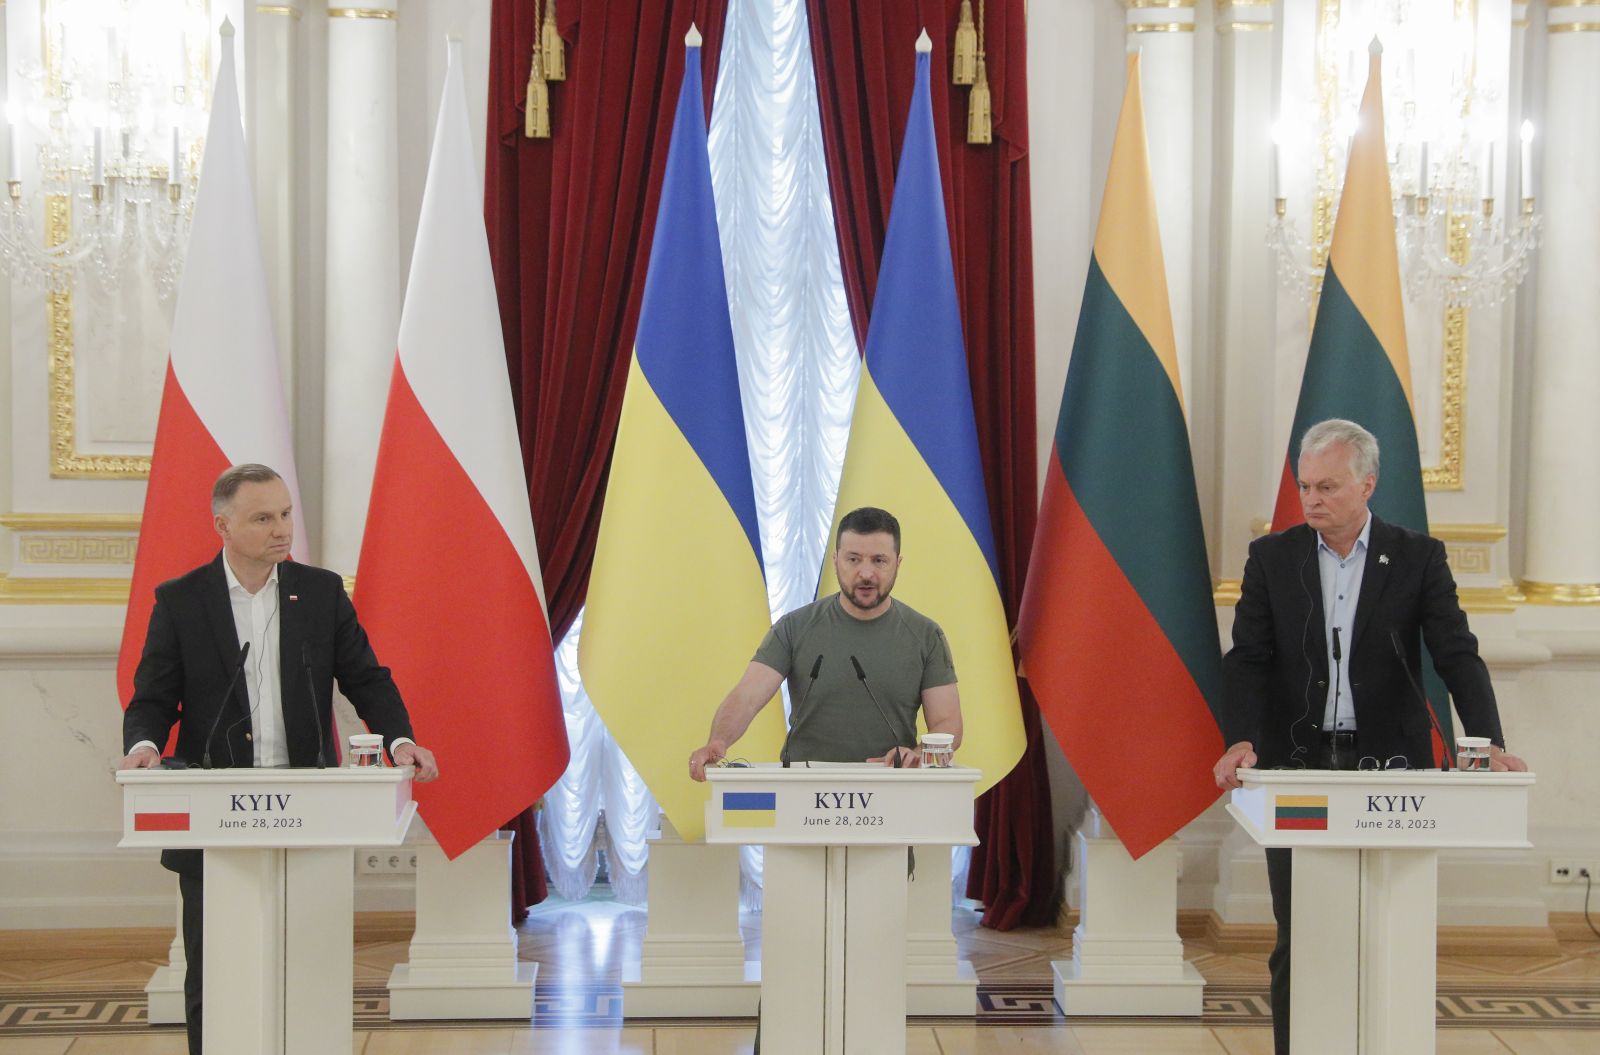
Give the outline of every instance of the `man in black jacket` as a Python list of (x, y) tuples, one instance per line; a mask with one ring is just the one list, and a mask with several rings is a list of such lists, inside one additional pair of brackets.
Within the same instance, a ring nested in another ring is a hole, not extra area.
[[(156, 588), (156, 598), (124, 723), (125, 769), (156, 767), (174, 724), (179, 725), (175, 757), (193, 767), (310, 766), (336, 763), (331, 704), (334, 679), (367, 725), (381, 735), (395, 765), (415, 765), (417, 781), (433, 780), (439, 773), (432, 753), (415, 743), (406, 710), (388, 669), (379, 665), (337, 573), (288, 561), (293, 535), (293, 507), (288, 487), (275, 471), (262, 465), (239, 465), (224, 472), (213, 488), (212, 512), (223, 550), (215, 559)], [(200, 851), (169, 850), (162, 853), (162, 865), (179, 874), (186, 956), (185, 1005), (191, 1055), (201, 1051), (203, 862)]]
[[(1371, 433), (1355, 423), (1334, 418), (1311, 427), (1302, 440), (1297, 476), (1306, 523), (1262, 538), (1251, 544), (1233, 624), (1233, 646), (1224, 659), (1223, 733), (1230, 746), (1213, 769), (1219, 788), (1238, 788), (1238, 767), (1355, 769), (1361, 766), (1427, 768), (1433, 764), (1431, 721), (1419, 692), (1422, 640), (1450, 692), (1466, 733), (1491, 738), (1491, 769), (1527, 769), (1522, 760), (1506, 752), (1491, 681), (1459, 603), (1441, 542), (1382, 521), (1367, 509), (1378, 480), (1379, 445)], [(1267, 849), (1268, 875), (1279, 936), (1269, 961), (1275, 1045), (1278, 1055), (1288, 1054), (1291, 850)]]

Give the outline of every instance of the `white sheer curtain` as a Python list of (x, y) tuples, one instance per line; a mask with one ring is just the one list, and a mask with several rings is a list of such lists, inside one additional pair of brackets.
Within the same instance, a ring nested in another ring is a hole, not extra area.
[[(844, 295), (803, 0), (730, 0), (713, 104), (709, 148), (770, 603), (774, 618), (813, 599), (825, 552), (859, 373), (859, 356)], [(575, 658), (581, 617), (557, 652), (573, 760), (547, 797), (539, 828), (552, 887), (565, 898), (582, 898), (594, 881), (598, 849), (605, 848), (613, 887), (620, 900), (643, 900), (647, 834), (657, 813), (655, 803), (596, 715), (579, 682)], [(753, 905), (760, 882), (759, 852), (744, 854), (745, 902)], [(706, 722), (716, 702), (708, 699)]]

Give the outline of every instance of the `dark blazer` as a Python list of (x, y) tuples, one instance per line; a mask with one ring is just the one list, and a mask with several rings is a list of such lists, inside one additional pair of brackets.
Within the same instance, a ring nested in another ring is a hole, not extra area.
[[(1491, 681), (1459, 603), (1443, 545), (1436, 539), (1385, 522), (1374, 515), (1356, 613), (1346, 648), (1357, 723), (1357, 751), (1381, 759), (1404, 754), (1415, 768), (1431, 765), (1431, 723), (1412, 681), (1421, 684), (1420, 641), (1424, 641), (1451, 694), (1465, 734), (1483, 736), (1504, 747)], [(1326, 704), (1329, 669), (1315, 531), (1303, 524), (1258, 539), (1251, 545), (1233, 625), (1233, 647), (1224, 658), (1224, 733), (1228, 743), (1252, 742), (1261, 768), (1294, 764), (1297, 759), (1314, 766)]]
[[(208, 733), (217, 725), (210, 752), (213, 767), (252, 766), (255, 760), (247, 689), (242, 675), (223, 699), (241, 651), (220, 553), (213, 561), (157, 587), (144, 649), (134, 676), (134, 694), (124, 714), (124, 750), (145, 739), (164, 749), (174, 722), (179, 729), (175, 755), (194, 766), (203, 763)], [(413, 736), (407, 712), (388, 669), (379, 665), (338, 573), (286, 561), (278, 567), (280, 678), (286, 741), (291, 767), (315, 766), (319, 739), (305, 666), (309, 662), (327, 765), (337, 765), (332, 720), (332, 690), (334, 679), (361, 719), (392, 748), (396, 738)], [(175, 868), (170, 850), (162, 861)]]

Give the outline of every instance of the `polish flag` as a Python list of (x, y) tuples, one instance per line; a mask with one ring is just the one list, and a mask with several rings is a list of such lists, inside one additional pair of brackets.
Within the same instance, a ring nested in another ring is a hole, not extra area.
[(241, 120), (233, 54), (234, 30), (226, 20), (221, 29), (221, 55), (186, 260), (176, 303), (170, 351), (117, 671), (119, 697), (125, 707), (132, 696), (134, 673), (143, 649), (156, 586), (213, 558), (221, 548), (209, 509), (211, 487), (229, 465), (250, 462), (264, 463), (282, 474), (295, 504), (294, 558), (306, 559), (296, 472)]
[(441, 779), (414, 789), (422, 817), (448, 857), (454, 858), (536, 801), (566, 769), (569, 752), (510, 386), (469, 123), (458, 41), (451, 40), (445, 86), (431, 156), (356, 581), (356, 603), (377, 654), (391, 669), (407, 704), (418, 743), (435, 751)]

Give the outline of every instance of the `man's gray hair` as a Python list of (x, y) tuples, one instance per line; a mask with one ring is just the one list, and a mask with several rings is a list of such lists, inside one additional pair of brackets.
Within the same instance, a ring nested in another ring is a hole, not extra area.
[(1309, 428), (1302, 438), (1299, 457), (1320, 454), (1334, 444), (1344, 444), (1351, 450), (1351, 467), (1358, 480), (1370, 475), (1376, 478), (1379, 471), (1380, 458), (1378, 441), (1373, 434), (1355, 422), (1343, 419), (1327, 419)]
[(219, 476), (213, 487), (211, 499), (211, 508), (213, 515), (221, 515), (228, 507), (242, 485), (246, 483), (266, 483), (281, 479), (280, 473), (267, 466), (257, 463), (245, 463), (229, 467)]

